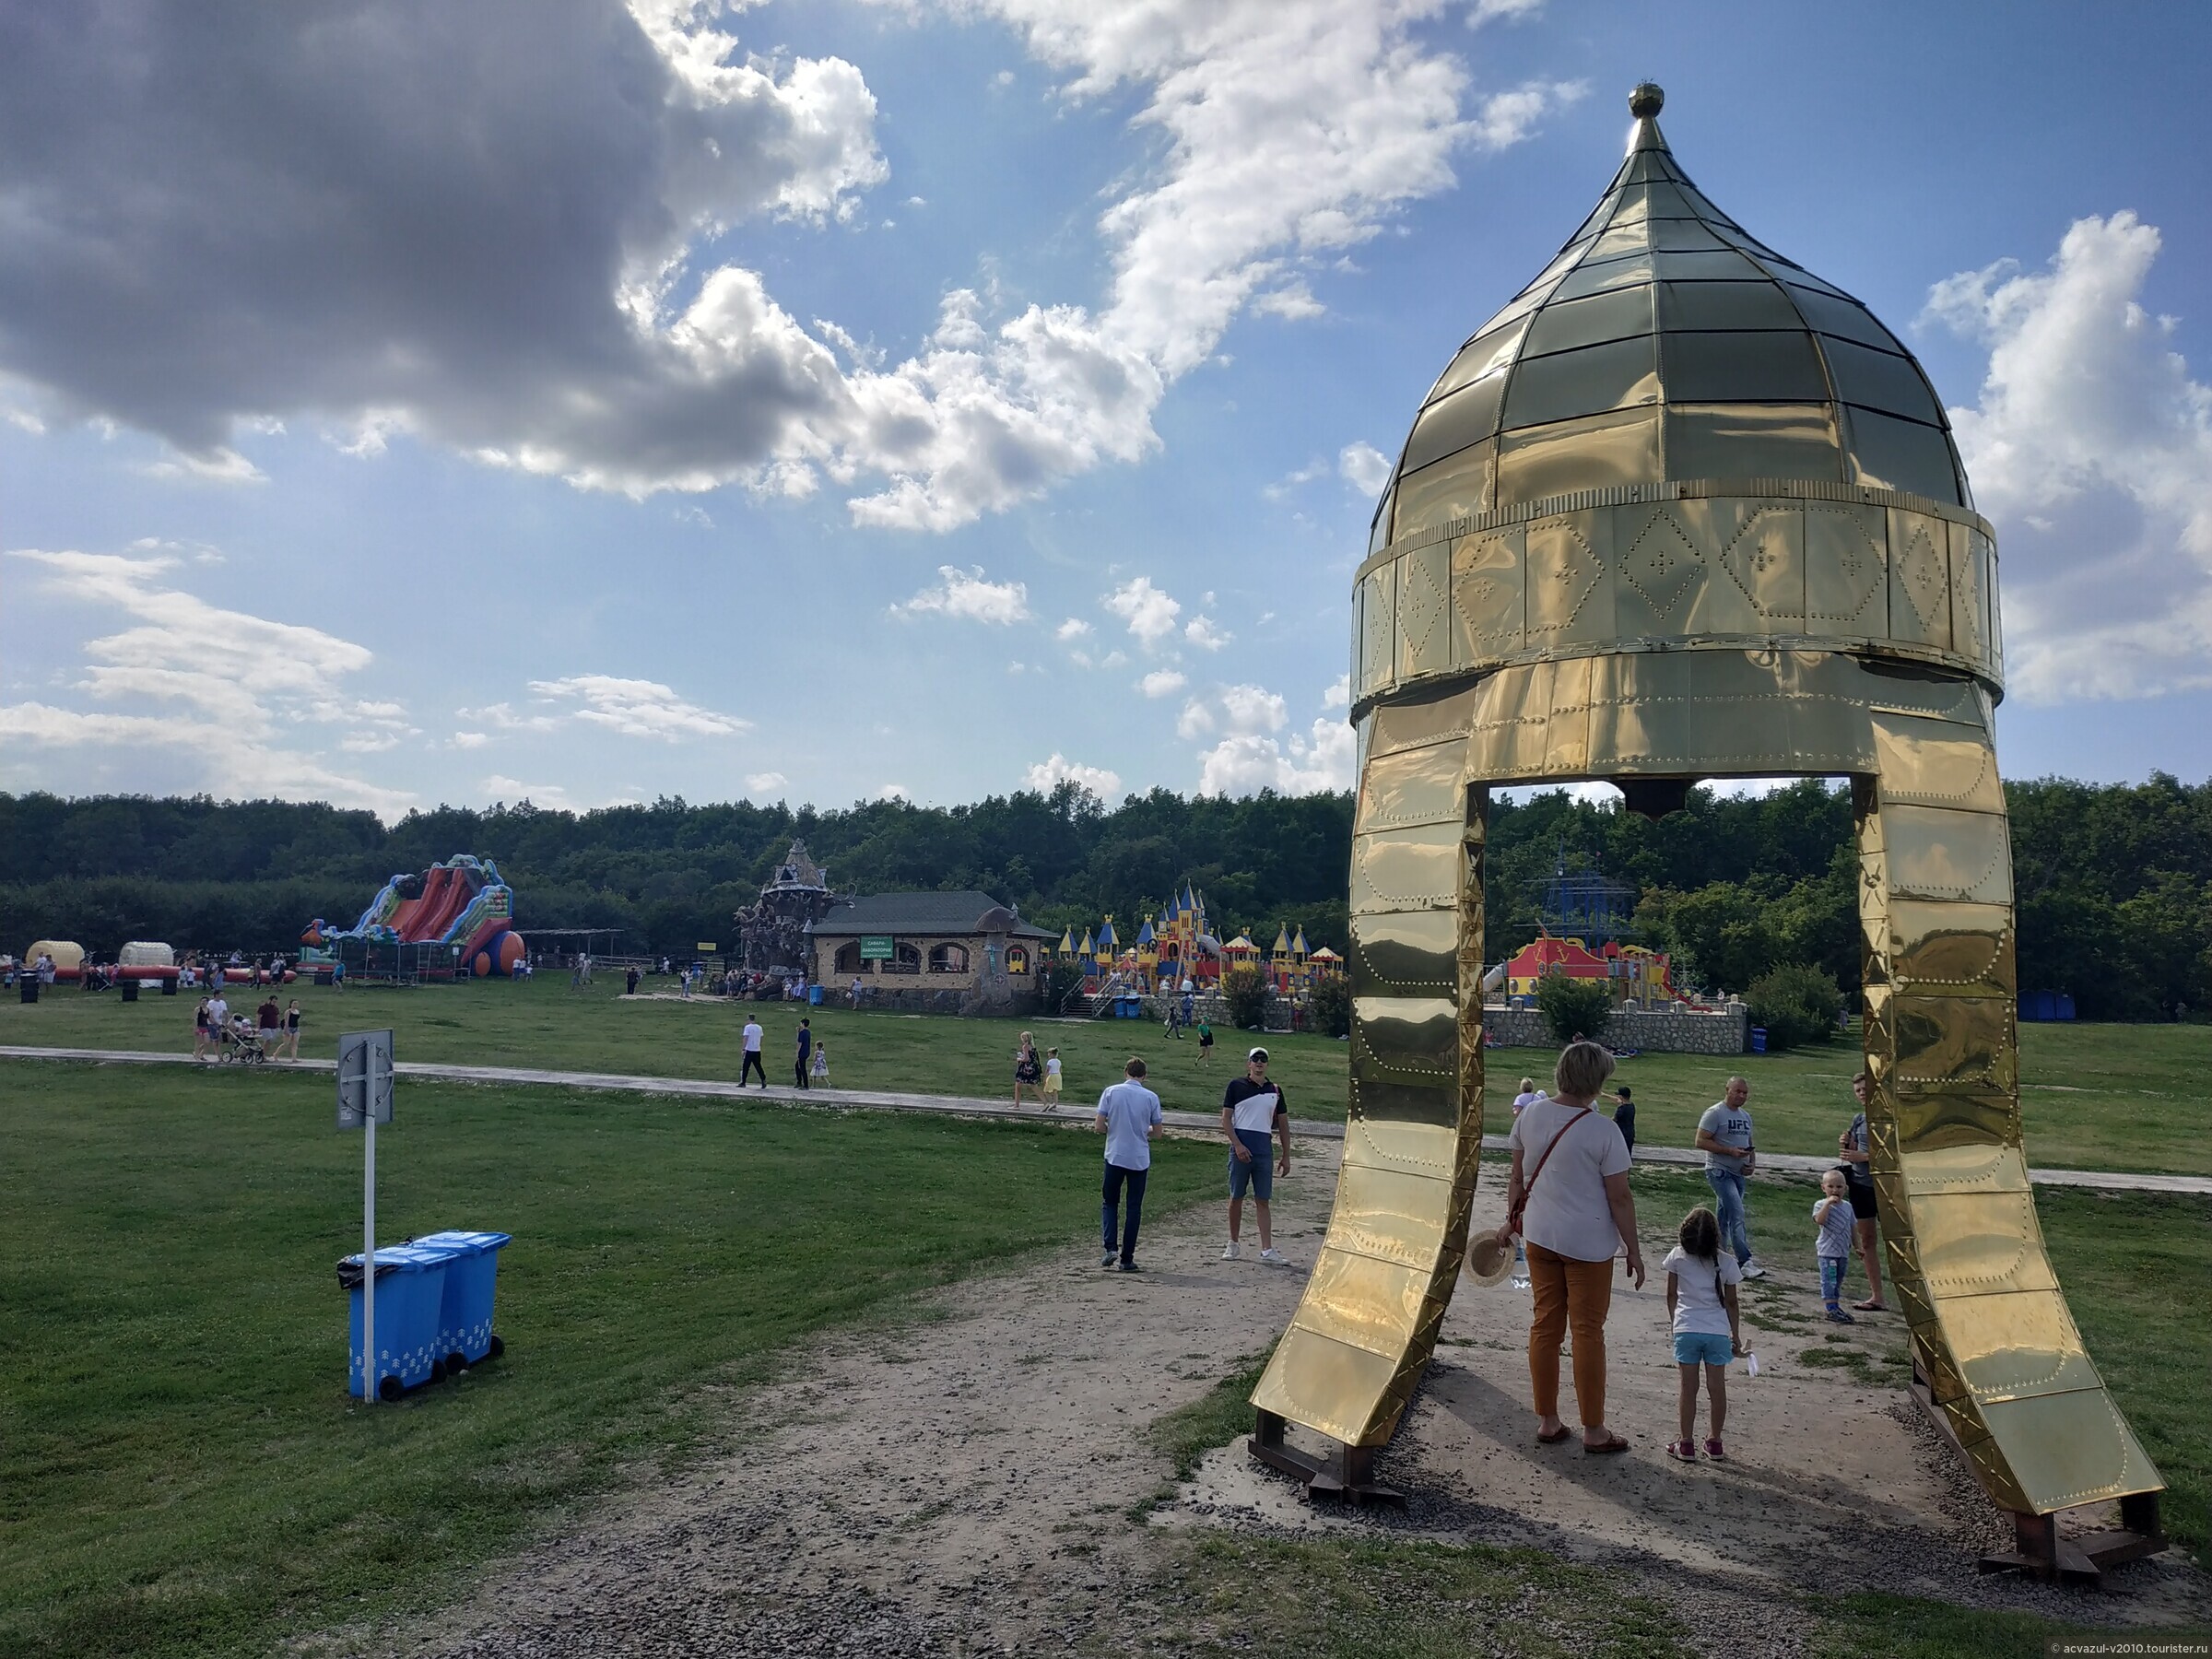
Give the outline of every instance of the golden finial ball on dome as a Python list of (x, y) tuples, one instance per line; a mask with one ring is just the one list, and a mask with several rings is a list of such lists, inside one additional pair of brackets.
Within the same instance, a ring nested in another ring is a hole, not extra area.
[(1638, 119), (1649, 119), (1656, 116), (1663, 107), (1665, 95), (1662, 88), (1654, 82), (1643, 81), (1633, 88), (1630, 96), (1630, 108), (1632, 116)]

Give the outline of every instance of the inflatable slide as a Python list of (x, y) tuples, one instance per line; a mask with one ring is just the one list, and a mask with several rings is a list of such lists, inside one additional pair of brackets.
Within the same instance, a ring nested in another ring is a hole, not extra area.
[(305, 956), (319, 956), (339, 940), (352, 939), (379, 944), (459, 947), (458, 967), (465, 975), (510, 977), (525, 954), (524, 940), (512, 931), (512, 894), (491, 862), (461, 853), (423, 872), (394, 874), (350, 929), (333, 929), (319, 920), (302, 938), (313, 947)]

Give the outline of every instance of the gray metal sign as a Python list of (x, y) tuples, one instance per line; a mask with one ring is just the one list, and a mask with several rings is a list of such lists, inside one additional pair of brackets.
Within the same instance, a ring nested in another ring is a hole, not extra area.
[(360, 1128), (372, 1118), (375, 1123), (389, 1124), (393, 1116), (394, 1090), (394, 1031), (389, 1030), (341, 1034), (337, 1044), (337, 1126), (341, 1129)]

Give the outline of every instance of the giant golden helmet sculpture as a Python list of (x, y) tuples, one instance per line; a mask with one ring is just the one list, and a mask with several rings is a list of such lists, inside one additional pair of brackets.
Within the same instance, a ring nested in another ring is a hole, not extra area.
[(1551, 264), (1459, 350), (1423, 403), (1379, 512), (1355, 591), (1351, 685), (1361, 760), (1351, 876), (1353, 1030), (1347, 1146), (1332, 1223), (1303, 1299), (1253, 1398), (1256, 1406), (1356, 1449), (1386, 1442), (1426, 1362), (1461, 1262), (1482, 1130), (1483, 838), (1489, 785), (1599, 778), (1620, 785), (1632, 809), (1665, 812), (1700, 777), (1848, 774), (1856, 791), (1872, 1160), (1890, 1261), (1919, 1370), (1994, 1502), (2027, 1515), (2157, 1488), (2158, 1477), (2092, 1365), (2046, 1258), (2024, 1162), (2018, 1101), (2010, 843), (1990, 726), (2002, 679), (1992, 529), (1974, 511), (1942, 407), (1912, 354), (1856, 300), (1762, 245), (1697, 191), (1659, 134), (1660, 89), (1636, 88), (1629, 155), (1602, 200)]

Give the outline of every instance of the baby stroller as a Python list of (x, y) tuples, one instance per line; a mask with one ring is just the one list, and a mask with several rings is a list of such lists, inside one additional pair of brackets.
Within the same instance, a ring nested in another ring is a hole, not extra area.
[(224, 1060), (251, 1065), (265, 1064), (268, 1057), (261, 1034), (248, 1017), (233, 1016), (228, 1035)]

